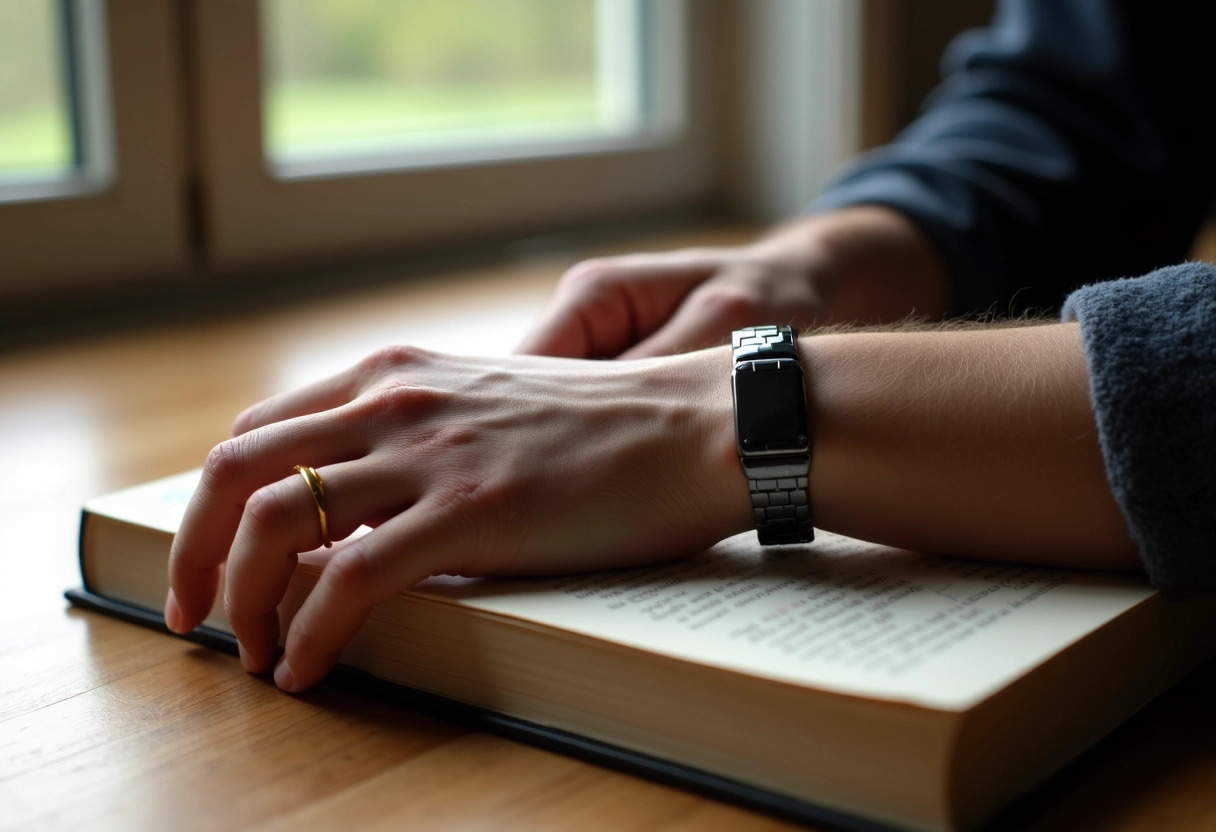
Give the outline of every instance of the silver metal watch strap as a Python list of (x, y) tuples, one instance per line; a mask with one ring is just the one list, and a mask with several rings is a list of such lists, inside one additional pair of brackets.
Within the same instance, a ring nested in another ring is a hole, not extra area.
[[(810, 454), (793, 454), (788, 456), (751, 458), (741, 457), (741, 464), (748, 482), (758, 540), (761, 546), (811, 542), (815, 537), (808, 497)], [(736, 364), (741, 361), (783, 358), (799, 359), (795, 337), (791, 327), (774, 325), (747, 328), (732, 333), (733, 358)]]
[(808, 542), (814, 539), (814, 528), (807, 496), (809, 467), (809, 459), (794, 457), (789, 459), (775, 458), (761, 462), (744, 460), (743, 467), (747, 477), (757, 534), (761, 545), (775, 545)]
[(770, 325), (745, 328), (732, 333), (732, 341), (733, 357), (735, 362), (748, 359), (763, 359), (789, 357), (797, 360), (799, 357), (792, 327)]

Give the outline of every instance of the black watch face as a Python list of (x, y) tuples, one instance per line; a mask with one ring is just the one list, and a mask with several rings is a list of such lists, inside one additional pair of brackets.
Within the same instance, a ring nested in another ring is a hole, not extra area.
[(758, 361), (742, 365), (734, 372), (736, 417), (740, 450), (744, 452), (785, 451), (805, 450), (807, 446), (807, 424), (802, 371), (795, 361)]

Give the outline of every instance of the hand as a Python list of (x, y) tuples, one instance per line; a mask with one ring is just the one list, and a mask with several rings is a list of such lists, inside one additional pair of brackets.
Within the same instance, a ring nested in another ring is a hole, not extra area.
[(561, 276), (554, 301), (544, 317), (517, 348), (517, 352), (572, 357), (630, 359), (666, 355), (727, 342), (732, 331), (749, 325), (781, 322), (800, 329), (812, 326), (820, 316), (822, 304), (806, 269), (794, 252), (770, 245), (757, 244), (732, 248), (705, 248), (594, 259), (579, 263)]
[(788, 324), (799, 330), (835, 322), (879, 323), (914, 314), (932, 318), (948, 311), (950, 290), (944, 266), (925, 234), (903, 214), (878, 206), (859, 206), (795, 220), (752, 244), (734, 248), (708, 248), (587, 260), (563, 274), (551, 307), (516, 352), (587, 358), (638, 358), (670, 354), (726, 342), (734, 329), (756, 324)]
[(333, 551), (315, 588), (291, 624), (274, 678), (281, 687), (296, 692), (322, 679), (375, 605), (432, 574), (480, 575), (563, 572), (635, 564), (700, 550), (749, 526), (751, 509), (735, 452), (726, 349), (626, 364), (529, 357), (493, 359), (457, 358), (398, 347), (382, 351), (340, 375), (256, 405), (239, 415), (232, 438), (212, 450), (171, 551), (166, 620), (172, 630), (186, 633), (200, 623), (213, 606), (221, 564), (227, 561), (225, 605), (246, 669), (259, 673), (272, 667), (279, 639), (277, 608), (301, 553), (322, 544), (316, 506), (294, 464), (313, 465), (325, 483), (330, 534), (340, 540), (365, 523), (374, 530)]

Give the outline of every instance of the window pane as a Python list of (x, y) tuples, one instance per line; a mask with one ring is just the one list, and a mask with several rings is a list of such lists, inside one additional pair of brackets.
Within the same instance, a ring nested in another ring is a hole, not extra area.
[(638, 0), (262, 0), (265, 55), (265, 148), (273, 161), (396, 154), (383, 165), (401, 164), (402, 154), (631, 134), (641, 125)]
[(71, 172), (75, 159), (68, 101), (62, 31), (61, 4), (58, 0), (3, 0), (0, 4), (0, 179), (26, 179), (32, 176), (62, 176)]

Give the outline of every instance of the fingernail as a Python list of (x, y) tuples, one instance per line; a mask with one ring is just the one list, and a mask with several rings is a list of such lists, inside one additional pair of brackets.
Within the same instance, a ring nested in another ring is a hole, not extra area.
[(182, 613), (174, 592), (171, 588), (168, 592), (165, 604), (164, 613), (166, 626), (172, 631), (178, 633), (183, 632), (182, 621)]
[(289, 665), (284, 656), (278, 663), (274, 672), (274, 679), (277, 686), (281, 689), (288, 692), (294, 692), (295, 679)]

